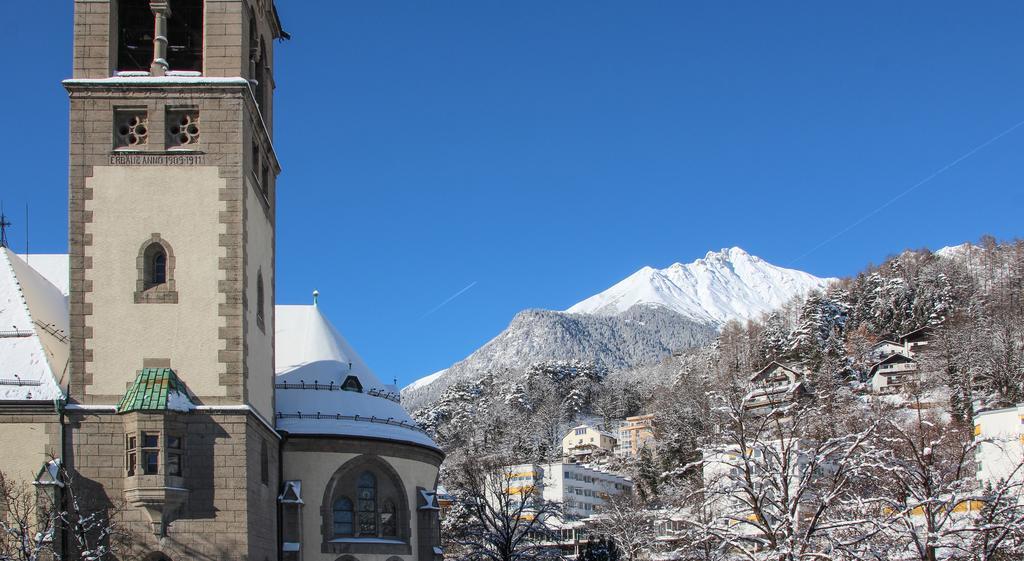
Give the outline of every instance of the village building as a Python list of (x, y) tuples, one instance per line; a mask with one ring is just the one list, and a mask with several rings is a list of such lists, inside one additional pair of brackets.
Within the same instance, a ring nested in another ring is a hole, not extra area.
[(751, 376), (750, 381), (753, 388), (744, 398), (744, 406), (748, 411), (766, 414), (797, 401), (806, 391), (803, 372), (795, 367), (778, 362), (773, 361)]
[(1024, 414), (1024, 403), (1016, 406), (981, 412), (975, 415), (974, 435), (977, 442), (976, 455), (978, 480), (983, 483), (995, 484), (1001, 481), (1009, 480), (1019, 485), (1024, 483)]
[(903, 334), (899, 338), (904, 348), (903, 352), (906, 356), (911, 357), (928, 350), (930, 344), (934, 337), (934, 328), (930, 326), (925, 326)]
[(889, 339), (882, 339), (873, 344), (867, 353), (870, 361), (875, 362), (897, 353), (903, 353), (906, 347), (900, 342)]
[(550, 464), (522, 464), (503, 468), (509, 475), (510, 482), (508, 492), (513, 493), (520, 492), (524, 489), (531, 489), (540, 494), (544, 500), (561, 504), (564, 521), (583, 519), (599, 512), (609, 495), (627, 493), (631, 492), (633, 485), (630, 479), (589, 465), (572, 463), (552, 463)]
[(920, 381), (917, 361), (901, 353), (894, 353), (873, 365), (869, 372), (869, 378), (872, 392), (878, 394), (893, 394), (905, 392), (909, 386)]
[(613, 435), (594, 426), (586, 424), (581, 424), (569, 430), (562, 440), (562, 453), (566, 461), (581, 462), (590, 461), (594, 456), (603, 453), (611, 454), (615, 451), (617, 440)]
[(278, 163), (273, 143), (274, 41), (287, 38), (272, 0), (75, 0), (73, 77), (64, 82), (70, 101), (69, 256), (22, 257), (0, 248), (0, 447), (22, 452), (0, 456), (0, 470), (22, 480), (60, 477), (52, 466), (65, 465), (100, 504), (113, 505), (117, 525), (128, 535), (129, 557), (157, 561), (196, 559), (367, 561), (437, 560), (441, 558), (436, 487), (442, 452), (401, 407), (396, 387), (382, 383), (316, 307), (275, 305), (275, 251), (276, 217)]
[(655, 415), (651, 414), (627, 417), (618, 429), (618, 436), (615, 454), (622, 457), (637, 457), (643, 448), (653, 449), (656, 444), (654, 430)]

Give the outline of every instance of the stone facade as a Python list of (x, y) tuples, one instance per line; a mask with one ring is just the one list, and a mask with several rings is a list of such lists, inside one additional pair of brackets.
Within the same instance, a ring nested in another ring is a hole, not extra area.
[[(119, 515), (141, 552), (159, 551), (172, 558), (276, 559), (279, 438), (273, 427), (273, 300), (275, 179), (280, 170), (271, 142), (272, 40), (282, 34), (272, 5), (262, 0), (204, 0), (201, 76), (154, 78), (143, 76), (118, 77), (118, 0), (75, 0), (74, 78), (64, 82), (70, 98), (69, 218), (71, 355), (67, 435), (63, 453), (67, 462)], [(116, 414), (114, 407), (141, 367), (157, 364), (174, 369), (200, 408), (191, 412), (150, 411)], [(160, 435), (160, 474), (127, 475), (126, 440), (129, 435)], [(159, 242), (167, 256), (167, 281), (151, 289), (144, 278), (146, 246)], [(173, 431), (184, 447), (182, 474), (170, 475), (166, 437)], [(133, 143), (121, 142), (118, 115), (141, 116)], [(256, 325), (257, 274), (270, 297)], [(259, 63), (252, 63), (252, 44), (263, 45)], [(258, 65), (264, 84), (252, 83)], [(172, 0), (169, 10), (186, 5)]]
[[(439, 559), (439, 522), (433, 496), (443, 455), (413, 423), (390, 390), (362, 365), (362, 385), (353, 373), (353, 356), (333, 358), (337, 372), (357, 381), (353, 392), (340, 391), (341, 378), (326, 392), (346, 411), (336, 413), (338, 422), (352, 416), (349, 406), (367, 407), (370, 417), (354, 415), (355, 432), (300, 433), (306, 418), (297, 409), (278, 417), (279, 386), (275, 367), (277, 340), (275, 291), (276, 179), (281, 170), (273, 148), (273, 40), (285, 37), (271, 0), (126, 0), (75, 0), (73, 78), (63, 82), (70, 98), (68, 346), (65, 399), (28, 405), (0, 401), (0, 448), (26, 451), (16, 459), (0, 458), (0, 469), (28, 480), (52, 457), (60, 457), (75, 479), (75, 488), (87, 509), (110, 509), (128, 542), (122, 557), (154, 560), (433, 561)], [(160, 57), (169, 40), (160, 31), (174, 10), (202, 10), (202, 71), (179, 71)], [(145, 20), (151, 10), (156, 31), (150, 71), (118, 72), (123, 14)], [(356, 498), (365, 475), (372, 474), (381, 503), (369, 510), (362, 495), (358, 513), (374, 517), (373, 529), (337, 530), (332, 503), (341, 493)], [(301, 420), (290, 434), (281, 418)], [(356, 403), (340, 400), (358, 394)]]
[[(395, 558), (427, 561), (438, 558), (433, 549), (440, 545), (438, 513), (424, 508), (421, 491), (433, 492), (437, 485), (438, 472), (443, 456), (438, 450), (406, 443), (354, 438), (293, 436), (286, 439), (283, 448), (284, 465), (283, 470), (285, 480), (301, 481), (304, 505), (296, 514), (297, 519), (283, 521), (297, 526), (302, 536), (302, 560), (307, 561), (332, 561), (343, 555), (351, 555), (362, 561), (387, 561)], [(398, 501), (398, 518), (394, 543), (364, 543), (359, 540), (334, 540), (331, 515), (332, 503), (349, 486), (353, 486), (361, 473), (368, 470), (400, 491)]]
[[(278, 459), (275, 453), (268, 456), (271, 478), (264, 484), (260, 475), (261, 442), (277, 443), (277, 435), (272, 429), (244, 411), (196, 411), (184, 414), (175, 412), (119, 415), (111, 409), (72, 409), (67, 412), (69, 435), (64, 456), (75, 469), (77, 487), (98, 504), (113, 506), (119, 514), (119, 522), (130, 534), (130, 543), (137, 556), (157, 550), (173, 559), (273, 559), (276, 548), (276, 510)], [(154, 532), (152, 520), (144, 509), (130, 504), (133, 499), (126, 491), (147, 485), (164, 486), (166, 481), (146, 481), (152, 477), (171, 477), (165, 474), (128, 476), (126, 472), (124, 437), (130, 430), (164, 432), (168, 422), (180, 424), (186, 458), (179, 483), (187, 490), (187, 500), (168, 517), (164, 536)]]

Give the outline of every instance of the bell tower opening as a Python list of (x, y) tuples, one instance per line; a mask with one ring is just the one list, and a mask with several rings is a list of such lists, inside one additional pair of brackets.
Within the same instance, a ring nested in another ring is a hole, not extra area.
[(175, 0), (172, 4), (171, 16), (168, 22), (168, 37), (167, 58), (168, 68), (173, 71), (192, 71), (201, 72), (203, 68), (203, 0)]
[(153, 60), (154, 50), (154, 16), (148, 0), (118, 0), (117, 5), (117, 15), (118, 29), (117, 38), (118, 44), (116, 70), (121, 71), (148, 71)]
[(117, 71), (137, 72), (188, 71), (199, 72), (203, 71), (204, 23), (204, 0), (117, 0)]

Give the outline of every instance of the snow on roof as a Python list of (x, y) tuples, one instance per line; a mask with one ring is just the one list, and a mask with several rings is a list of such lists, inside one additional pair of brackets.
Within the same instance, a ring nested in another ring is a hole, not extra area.
[(895, 353), (875, 363), (870, 370), (869, 374), (872, 376), (878, 371), (881, 365), (886, 364), (899, 362), (902, 363), (918, 363), (915, 359), (909, 357), (901, 353)]
[[(415, 423), (398, 401), (393, 386), (383, 384), (338, 331), (333, 327), (315, 305), (279, 306), (275, 307), (276, 393), (277, 428), (291, 433), (340, 435), (403, 441), (433, 448), (438, 446)], [(341, 387), (349, 376), (357, 377), (363, 391), (346, 391)]]
[(66, 297), (69, 295), (69, 258), (68, 254), (18, 254), (18, 257), (52, 284)]
[(0, 248), (0, 358), (0, 401), (51, 401), (65, 396), (58, 383), (65, 371), (69, 354), (67, 334), (69, 329), (67, 302), (60, 290), (31, 268), (7, 248)]
[(796, 368), (774, 360), (751, 376), (751, 381), (757, 381), (769, 372), (779, 368), (783, 369), (796, 375), (800, 374)]
[(136, 75), (132, 74), (104, 78), (74, 79), (66, 79), (61, 82), (69, 86), (95, 86), (128, 85), (134, 86), (143, 85), (161, 86), (174, 85), (249, 85), (248, 80), (240, 77), (210, 77), (187, 75), (170, 75), (164, 76)]

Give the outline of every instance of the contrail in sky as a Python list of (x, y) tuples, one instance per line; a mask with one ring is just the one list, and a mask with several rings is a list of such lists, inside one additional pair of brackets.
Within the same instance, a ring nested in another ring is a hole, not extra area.
[(457, 292), (442, 302), (426, 313), (420, 318), (421, 320), (432, 314), (440, 309), (455, 299), (469, 290), (477, 284), (477, 281), (473, 281), (468, 285)]
[(1024, 121), (1020, 121), (986, 141), (968, 151), (910, 187), (863, 216), (854, 222), (790, 262), (792, 266), (814, 252), (845, 234), (888, 207), (911, 192), (924, 185), (965, 160), (1024, 125)]

